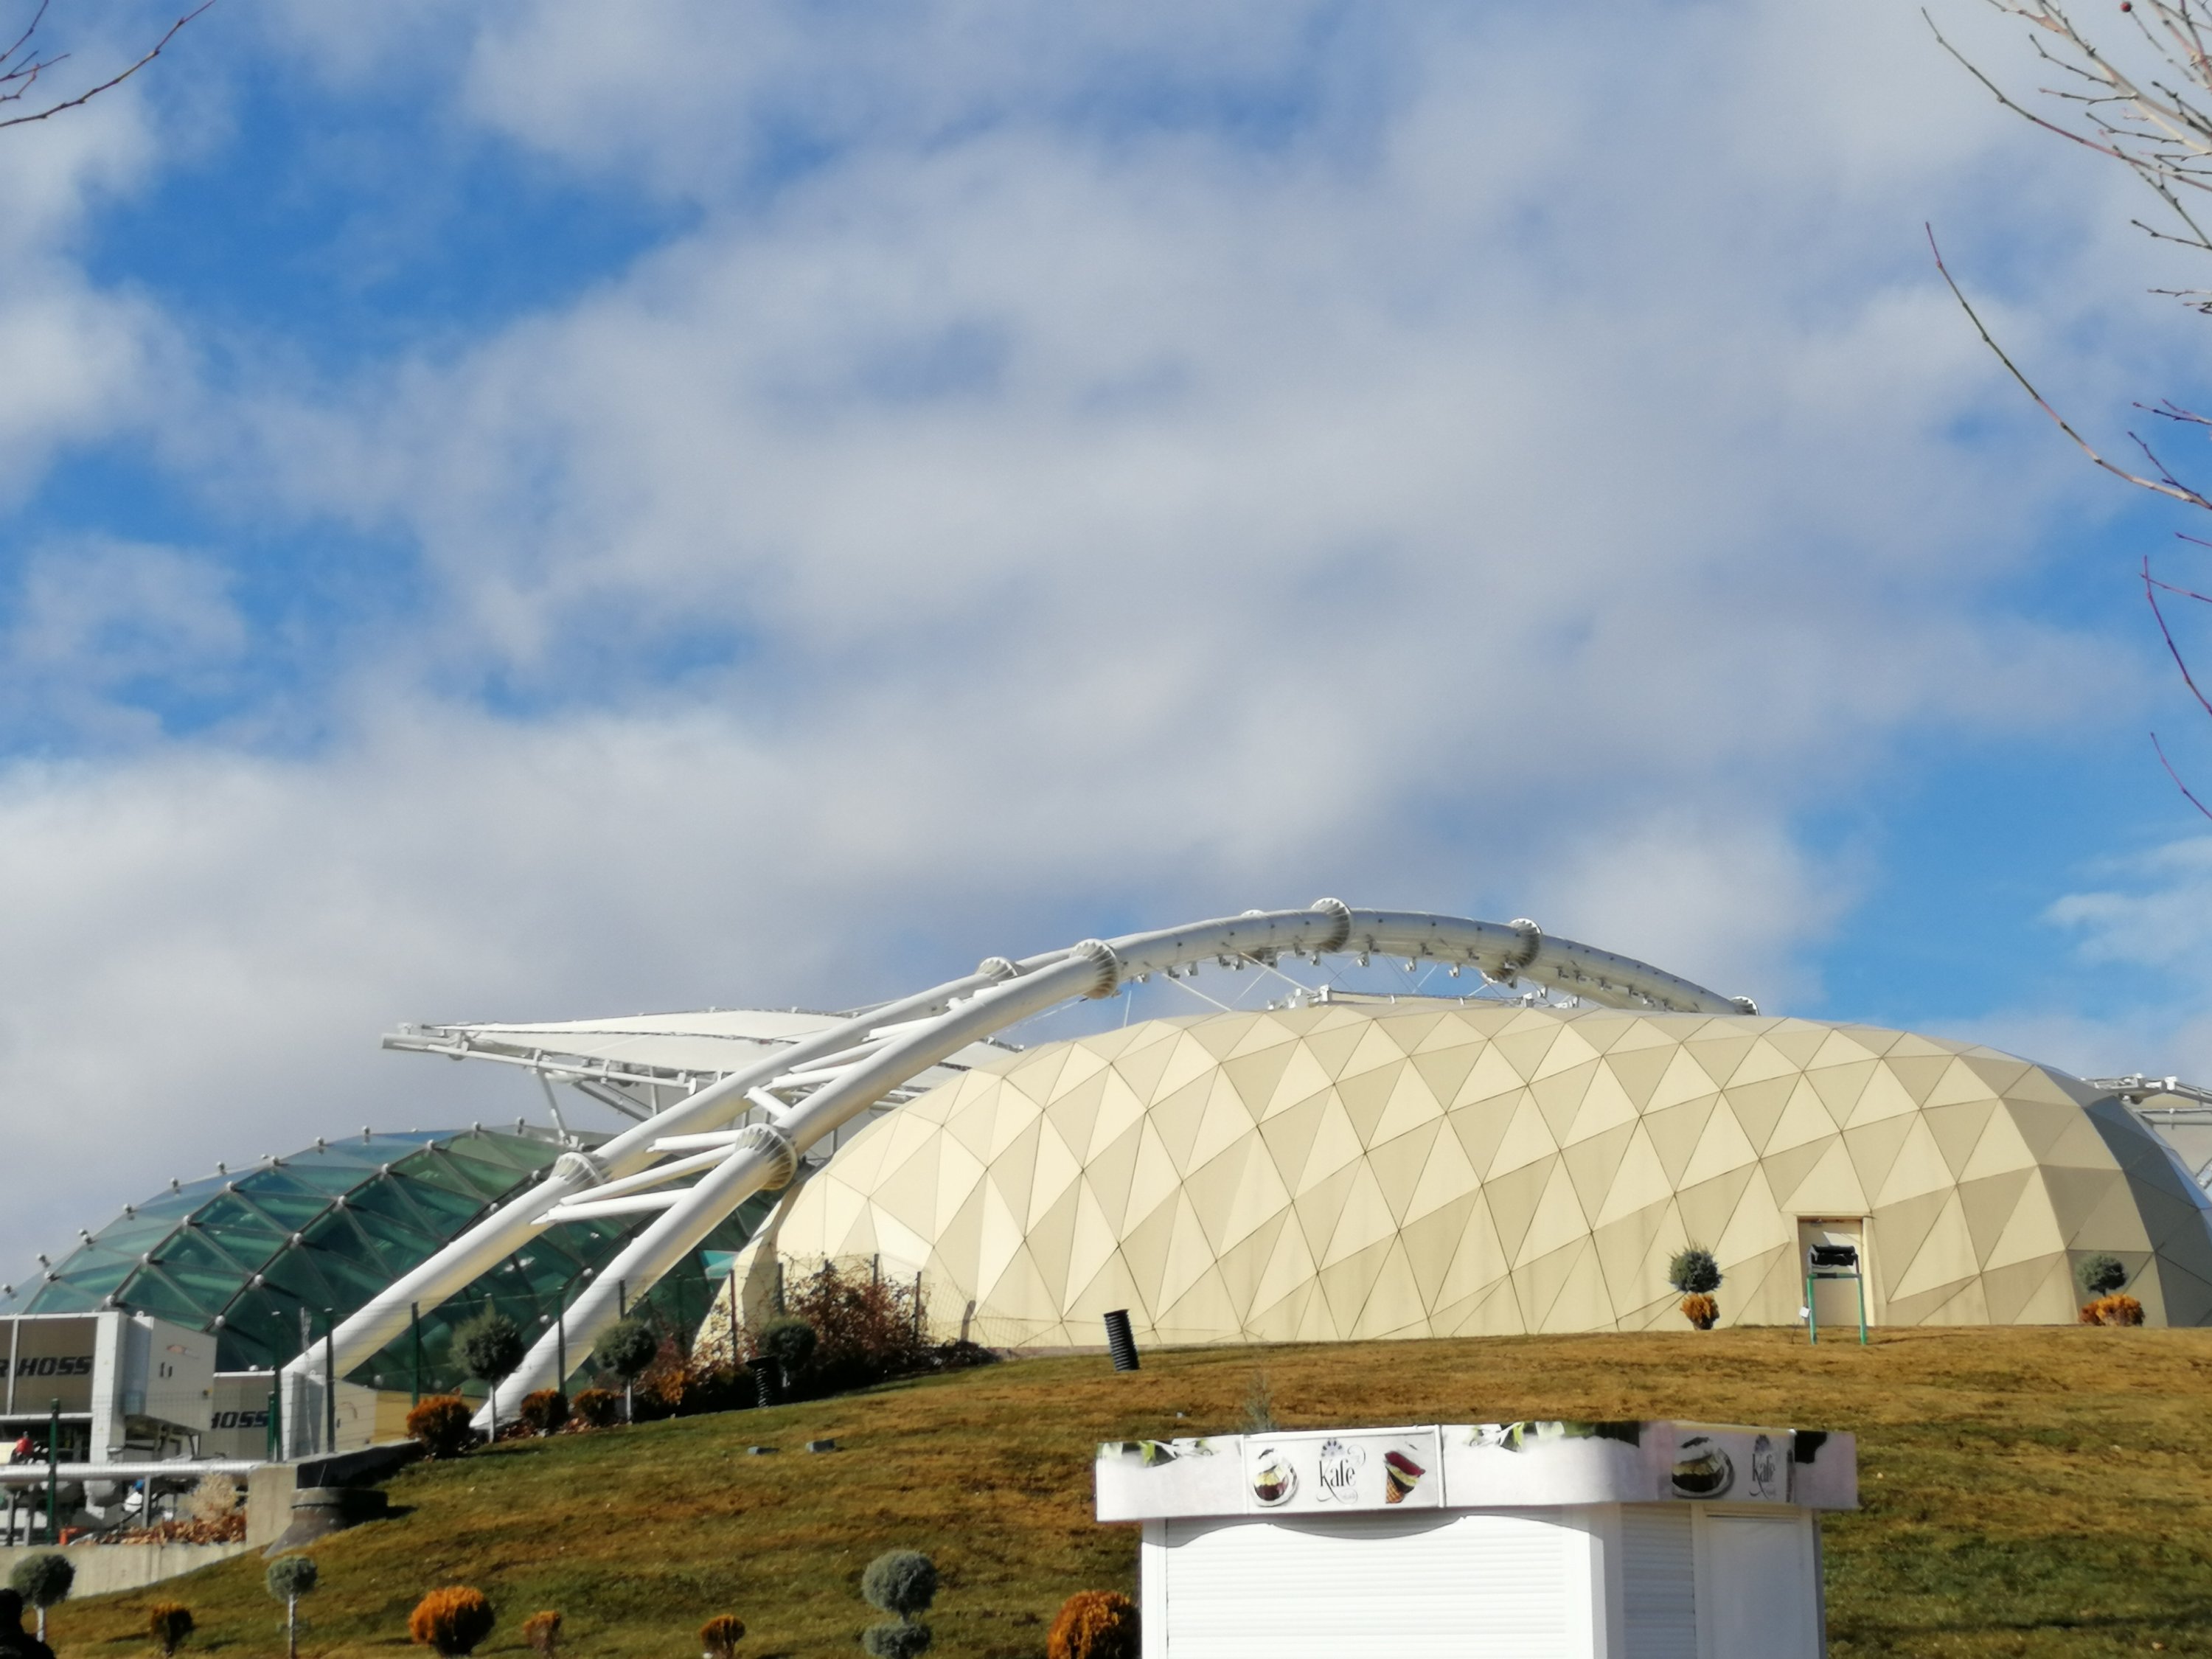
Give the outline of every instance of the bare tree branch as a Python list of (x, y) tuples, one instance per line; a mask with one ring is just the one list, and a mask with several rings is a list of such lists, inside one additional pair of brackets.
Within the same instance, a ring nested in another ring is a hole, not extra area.
[[(41, 0), (27, 27), (0, 58), (0, 104), (20, 102), (37, 82), (40, 76), (67, 59), (67, 53), (48, 58), (39, 56), (33, 45), (35, 34), (47, 11), (50, 0)], [(212, 6), (216, 0), (204, 0), (194, 9), (176, 19), (150, 50), (114, 76), (80, 94), (31, 112), (0, 118), (0, 129), (41, 121), (81, 106), (131, 78), (162, 53), (180, 31)]]

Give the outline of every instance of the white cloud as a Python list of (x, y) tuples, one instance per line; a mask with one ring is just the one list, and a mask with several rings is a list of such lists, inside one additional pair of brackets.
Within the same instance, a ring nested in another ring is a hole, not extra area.
[[(1, 1008), (9, 1071), (44, 1108), (11, 1148), (64, 1171), (0, 1236), (15, 1254), (185, 1168), (344, 1127), (527, 1097), (368, 1047), (397, 1018), (579, 1013), (696, 1001), (846, 1002), (1094, 931), (1316, 897), (1516, 914), (1784, 1007), (1862, 872), (1799, 843), (1795, 815), (1850, 795), (1904, 732), (2077, 729), (2142, 695), (2108, 643), (2008, 602), (2045, 514), (2098, 499), (2013, 399), (1924, 264), (1918, 220), (1945, 216), (1974, 247), (2056, 246), (2039, 277), (2008, 277), (1990, 310), (2080, 398), (2106, 399), (2171, 341), (2104, 305), (2116, 279), (2112, 197), (1990, 189), (2063, 165), (1987, 118), (1905, 17), (1744, 3), (1607, 24), (1375, 7), (1314, 46), (1323, 9), (1122, 7), (1100, 19), (979, 3), (878, 16), (671, 3), (295, 9), (271, 22), (356, 90), (436, 33), (456, 37), (460, 110), (557, 162), (694, 199), (699, 222), (579, 300), (333, 387), (264, 378), (174, 396), (164, 453), (227, 514), (376, 528), (420, 550), (426, 584), (411, 626), (328, 641), (329, 745), (280, 757), (206, 738), (91, 765), (18, 767), (0, 793)], [(137, 550), (100, 587), (33, 574), (16, 656), (111, 704), (98, 642), (135, 604), (167, 620), (137, 647), (176, 672), (213, 672), (238, 652), (236, 610), (202, 564)], [(810, 165), (764, 180), (765, 157), (810, 143)], [(22, 418), (46, 442), (74, 429), (60, 406)]]

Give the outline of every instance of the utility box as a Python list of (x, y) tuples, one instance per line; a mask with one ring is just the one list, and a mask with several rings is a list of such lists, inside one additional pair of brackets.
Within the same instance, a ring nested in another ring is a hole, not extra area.
[(190, 1455), (211, 1426), (216, 1337), (141, 1314), (112, 1310), (83, 1314), (14, 1316), (0, 1318), (0, 1367), (4, 1367), (4, 1385), (0, 1385), (0, 1449), (28, 1431), (42, 1446), (57, 1407), (61, 1419), (61, 1461), (93, 1463)]
[(1364, 1653), (1421, 1659), (1820, 1659), (1826, 1649), (1818, 1511), (1857, 1507), (1855, 1442), (1850, 1435), (1668, 1421), (1534, 1421), (1109, 1443), (1099, 1448), (1095, 1476), (1099, 1520), (1141, 1522), (1140, 1580), (1144, 1659), (1329, 1659)]

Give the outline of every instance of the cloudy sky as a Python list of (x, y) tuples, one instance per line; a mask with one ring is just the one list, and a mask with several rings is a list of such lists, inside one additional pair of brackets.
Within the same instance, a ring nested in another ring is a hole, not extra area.
[[(1253, 0), (1063, 8), (1002, 0), (396, 0), (352, 8), (222, 0), (143, 75), (80, 112), (0, 135), (0, 1276), (164, 1181), (346, 1129), (509, 1116), (534, 1100), (517, 1079), (377, 1051), (393, 1022), (753, 1003), (844, 1006), (1081, 936), (1318, 897), (1539, 921), (1784, 1010), (1972, 1036), (2080, 1071), (2212, 1071), (2212, 836), (2160, 770), (2147, 733), (2212, 783), (2212, 727), (2192, 717), (2134, 583), (2142, 556), (2204, 585), (2186, 517), (2088, 470), (2008, 384), (1935, 277), (1924, 222), (2013, 350), (2087, 431), (2122, 445), (2139, 399), (2199, 392), (2209, 325), (2149, 290), (2204, 279), (2130, 228), (2140, 189), (2002, 113), (1937, 47), (1908, 0), (1663, 0), (1641, 8)], [(59, 83), (125, 63), (174, 15), (129, 0), (58, 0), (46, 27)], [(1991, 70), (2033, 86), (2023, 48), (1983, 6), (1939, 0), (1937, 15)]]

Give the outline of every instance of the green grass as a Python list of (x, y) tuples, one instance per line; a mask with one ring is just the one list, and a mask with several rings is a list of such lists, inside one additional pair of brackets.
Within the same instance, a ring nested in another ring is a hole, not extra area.
[[(323, 1588), (304, 1604), (311, 1656), (404, 1649), (407, 1611), (429, 1587), (471, 1583), (492, 1596), (501, 1618), (485, 1655), (521, 1653), (520, 1621), (537, 1608), (559, 1608), (575, 1659), (696, 1654), (696, 1627), (712, 1613), (734, 1612), (751, 1627), (744, 1655), (856, 1655), (858, 1631), (874, 1616), (857, 1595), (861, 1569), (884, 1548), (921, 1547), (943, 1568), (936, 1652), (1006, 1659), (1042, 1655), (1050, 1615), (1077, 1589), (1133, 1587), (1135, 1533), (1091, 1520), (1090, 1456), (1098, 1439), (1235, 1430), (1256, 1367), (1264, 1368), (1287, 1426), (1666, 1415), (1856, 1431), (1865, 1509), (1826, 1521), (1832, 1652), (1844, 1656), (2212, 1653), (2212, 1332), (2071, 1328), (1885, 1332), (1875, 1346), (1806, 1346), (1800, 1334), (1757, 1329), (1149, 1353), (1140, 1375), (1115, 1376), (1103, 1357), (1031, 1360), (819, 1402), (529, 1443), (403, 1473), (390, 1489), (402, 1516), (333, 1537), (319, 1548)], [(140, 1594), (65, 1604), (51, 1622), (62, 1659), (145, 1654), (145, 1612), (158, 1599), (185, 1601), (200, 1624), (189, 1651), (279, 1654), (279, 1608), (263, 1595), (259, 1559), (245, 1558)], [(834, 1455), (799, 1451), (814, 1437), (836, 1437)], [(778, 1456), (747, 1456), (754, 1442), (781, 1447)]]

